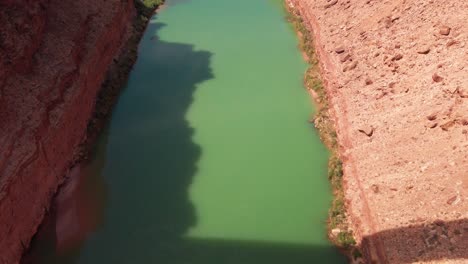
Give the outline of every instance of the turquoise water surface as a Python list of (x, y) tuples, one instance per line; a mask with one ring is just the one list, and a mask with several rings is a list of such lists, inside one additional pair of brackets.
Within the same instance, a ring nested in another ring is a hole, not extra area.
[[(311, 101), (302, 85), (303, 75), (307, 67), (298, 48), (295, 33), (284, 18), (285, 14), (281, 0), (169, 0), (165, 8), (152, 18), (139, 48), (139, 58), (115, 108), (108, 128), (102, 136), (91, 164), (81, 170), (82, 180), (78, 191), (78, 208), (65, 218), (81, 227), (72, 230), (71, 224), (60, 224), (62, 217), (51, 224), (55, 228), (37, 242), (37, 263), (146, 263), (179, 264), (345, 263), (344, 258), (326, 240), (326, 218), (331, 198), (326, 172), (328, 154), (312, 125), (307, 122), (313, 112)], [(61, 247), (63, 236), (80, 237), (71, 246)]]

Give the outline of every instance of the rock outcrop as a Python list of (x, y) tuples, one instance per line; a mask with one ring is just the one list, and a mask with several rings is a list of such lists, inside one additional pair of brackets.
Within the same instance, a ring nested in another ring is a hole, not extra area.
[[(313, 34), (323, 80), (337, 132), (344, 172), (344, 185), (348, 219), (367, 263), (467, 263), (468, 255), (468, 128), (465, 121), (468, 115), (468, 11), (468, 2), (456, 0), (440, 1), (412, 0), (379, 1), (371, 0), (290, 0)], [(351, 65), (351, 60), (359, 63)]]
[(0, 0), (0, 200), (0, 263), (17, 263), (38, 227), (58, 186), (62, 181), (73, 160), (77, 147), (86, 135), (86, 128), (94, 108), (96, 96), (108, 69), (114, 58), (120, 54), (122, 46), (129, 36), (129, 30), (135, 11), (133, 0), (112, 0), (104, 1), (82, 0)]

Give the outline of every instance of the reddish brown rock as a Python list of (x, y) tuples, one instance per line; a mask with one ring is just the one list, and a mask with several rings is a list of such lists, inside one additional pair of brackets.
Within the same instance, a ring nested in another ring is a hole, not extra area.
[(457, 199), (457, 195), (456, 195), (452, 197), (447, 200), (447, 204), (452, 205)]
[(456, 91), (458, 95), (462, 98), (468, 98), (468, 89), (463, 89), (457, 88)]
[(429, 127), (430, 128), (435, 128), (439, 125), (438, 124), (437, 122), (434, 122), (430, 124)]
[(344, 51), (345, 53), (345, 48), (343, 46), (339, 46), (335, 48), (335, 52), (339, 54), (343, 53)]
[(396, 54), (396, 55), (392, 57), (392, 61), (397, 61), (402, 59), (403, 57), (403, 55), (401, 54)]
[(453, 120), (449, 121), (445, 123), (440, 126), (442, 129), (442, 130), (446, 131), (450, 130), (448, 129), (452, 127), (457, 123)]
[(106, 1), (76, 0), (12, 0), (0, 2), (0, 193), (0, 263), (17, 263), (40, 223), (54, 193), (70, 166), (76, 147), (84, 137), (88, 121), (91, 115), (98, 90), (114, 57), (120, 53), (121, 45), (127, 38), (127, 31), (135, 12), (133, 0), (110, 0)]
[(357, 61), (352, 61), (354, 62), (351, 62), (344, 66), (343, 71), (344, 72), (345, 72), (355, 69), (357, 66)]
[(460, 43), (457, 41), (452, 39), (448, 41), (446, 45), (446, 47), (450, 47), (454, 45)]
[(435, 82), (441, 82), (443, 81), (443, 77), (440, 76), (436, 73), (435, 72), (432, 76), (432, 80)]
[(422, 54), (428, 54), (430, 52), (430, 48), (428, 47), (422, 47), (418, 49), (417, 52), (417, 53)]
[(327, 3), (326, 3), (324, 7), (327, 8), (329, 8), (335, 5), (336, 3), (337, 5), (338, 0), (326, 0)]
[(340, 62), (345, 62), (349, 60), (350, 58), (351, 60), (351, 55), (348, 53), (344, 53), (340, 54), (339, 58)]
[(446, 36), (450, 34), (451, 30), (451, 28), (447, 26), (442, 26), (439, 28), (439, 32), (441, 35), (445, 35)]
[(437, 113), (434, 113), (427, 116), (427, 118), (428, 120), (432, 121), (436, 119), (437, 117)]

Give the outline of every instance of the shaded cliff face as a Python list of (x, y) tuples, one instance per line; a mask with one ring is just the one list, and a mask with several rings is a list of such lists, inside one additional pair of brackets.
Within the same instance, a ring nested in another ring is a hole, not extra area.
[(95, 98), (113, 58), (119, 54), (122, 45), (126, 40), (128, 31), (134, 12), (133, 0), (115, 0), (103, 1), (83, 0), (79, 1), (69, 0), (0, 0), (0, 93), (0, 263), (16, 263), (39, 225), (52, 197), (71, 164), (75, 149), (84, 137), (88, 121), (94, 108)]

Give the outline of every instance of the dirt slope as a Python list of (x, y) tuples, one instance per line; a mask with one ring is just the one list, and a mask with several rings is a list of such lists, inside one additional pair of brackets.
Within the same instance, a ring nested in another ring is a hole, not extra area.
[(368, 263), (468, 263), (468, 1), (460, 0), (346, 0), (292, 0), (314, 35), (323, 78), (332, 108), (344, 163), (345, 194), (350, 222)]
[(51, 198), (62, 180), (73, 158), (76, 147), (83, 138), (95, 102), (96, 94), (114, 57), (120, 53), (121, 44), (126, 40), (128, 27), (134, 14), (134, 5), (132, 0), (113, 0), (103, 1), (81, 0), (0, 0), (0, 258), (0, 263), (17, 263), (23, 251), (28, 245), (50, 203)]

